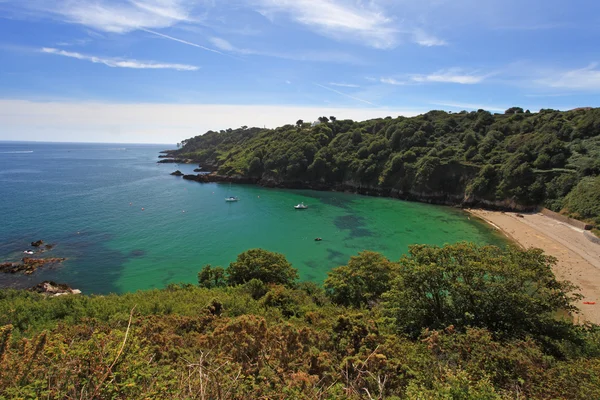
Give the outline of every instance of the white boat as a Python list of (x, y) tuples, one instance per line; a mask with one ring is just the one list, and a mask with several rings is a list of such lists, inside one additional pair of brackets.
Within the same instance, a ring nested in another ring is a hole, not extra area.
[(239, 201), (239, 198), (231, 196), (225, 199), (226, 202), (235, 202)]
[(306, 209), (309, 207), (307, 206), (302, 202), (302, 203), (297, 204), (299, 205), (294, 206), (295, 209)]

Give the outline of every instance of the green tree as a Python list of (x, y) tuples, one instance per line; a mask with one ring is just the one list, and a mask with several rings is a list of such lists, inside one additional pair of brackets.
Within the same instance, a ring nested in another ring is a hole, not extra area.
[(243, 284), (253, 279), (257, 279), (267, 284), (279, 284), (287, 286), (293, 286), (298, 277), (297, 271), (291, 265), (282, 254), (276, 253), (261, 249), (252, 249), (238, 255), (237, 260), (229, 265), (227, 272), (227, 282), (231, 285)]
[(209, 288), (222, 287), (226, 285), (225, 269), (219, 266), (213, 267), (209, 264), (204, 266), (198, 274), (198, 282), (200, 287)]
[(569, 283), (557, 281), (551, 269), (556, 260), (537, 249), (522, 251), (512, 247), (504, 250), (494, 246), (478, 246), (467, 242), (442, 247), (415, 245), (410, 247), (409, 254), (399, 261), (398, 277), (386, 295), (386, 306), (390, 316), (394, 317), (398, 330), (416, 338), (423, 329), (442, 329), (452, 325), (461, 331), (469, 326), (486, 328), (500, 337), (525, 337), (529, 335), (537, 338), (566, 336), (564, 330), (568, 323), (554, 319), (558, 311), (575, 312), (576, 308), (570, 303), (580, 297), (571, 293), (575, 288)]
[(347, 265), (335, 268), (330, 271), (324, 285), (327, 294), (334, 303), (346, 306), (360, 307), (366, 305), (371, 305), (380, 300), (382, 294), (390, 289), (390, 285), (395, 269), (395, 264), (391, 262), (381, 254), (369, 251), (363, 251), (357, 256), (351, 257)]

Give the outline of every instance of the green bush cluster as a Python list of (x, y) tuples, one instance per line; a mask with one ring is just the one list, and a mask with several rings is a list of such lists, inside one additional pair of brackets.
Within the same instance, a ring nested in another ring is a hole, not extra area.
[(574, 311), (572, 285), (556, 280), (550, 271), (554, 261), (537, 250), (506, 249), (462, 243), (445, 247), (413, 246), (409, 254), (395, 263), (374, 252), (361, 252), (346, 265), (331, 271), (324, 288), (314, 283), (297, 282), (293, 269), (282, 255), (254, 249), (244, 253), (226, 269), (205, 268), (198, 285), (171, 285), (167, 288), (120, 295), (45, 297), (41, 294), (14, 290), (0, 290), (0, 398), (92, 399), (96, 398), (211, 399), (515, 399), (600, 399), (600, 329), (594, 325), (576, 326), (566, 316)]

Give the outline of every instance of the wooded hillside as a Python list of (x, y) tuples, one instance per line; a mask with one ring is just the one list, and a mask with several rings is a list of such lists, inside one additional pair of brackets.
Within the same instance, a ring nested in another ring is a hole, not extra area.
[[(600, 224), (600, 205), (582, 205), (581, 195), (598, 182), (600, 171), (600, 109), (582, 109), (569, 111), (543, 110), (535, 114), (515, 107), (502, 114), (492, 114), (486, 111), (451, 113), (436, 110), (413, 118), (384, 118), (360, 122), (321, 116), (317, 125), (301, 121), (274, 129), (244, 127), (217, 132), (212, 131), (183, 141), (176, 155), (182, 158), (189, 158), (224, 175), (249, 177), (264, 182), (288, 183), (295, 182), (334, 186), (339, 184), (357, 188), (367, 188), (384, 195), (458, 204), (479, 204), (502, 207), (543, 205), (553, 209)], [(580, 182), (582, 186), (567, 197)]]

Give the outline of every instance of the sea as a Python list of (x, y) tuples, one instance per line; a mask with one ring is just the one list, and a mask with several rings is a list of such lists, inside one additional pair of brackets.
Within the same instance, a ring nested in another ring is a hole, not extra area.
[[(32, 275), (0, 274), (0, 287), (27, 288), (45, 280), (68, 284), (88, 294), (122, 293), (164, 287), (171, 283), (197, 283), (197, 272), (205, 265), (226, 266), (247, 249), (261, 248), (284, 254), (298, 271), (301, 279), (321, 283), (332, 268), (346, 264), (351, 257), (364, 250), (379, 251), (392, 260), (398, 260), (412, 244), (441, 245), (463, 241), (503, 246), (506, 241), (485, 224), (454, 208), (334, 192), (269, 189), (253, 185), (203, 184), (169, 175), (177, 169), (190, 174), (197, 165), (157, 164), (159, 151), (175, 147), (166, 145), (12, 142), (0, 142), (0, 262), (21, 260), (32, 241), (42, 240), (54, 246), (43, 257), (63, 257), (68, 259), (60, 264), (42, 267)], [(305, 210), (295, 210), (294, 205), (302, 202), (309, 207)], [(227, 196), (238, 196), (239, 202), (224, 202)]]

